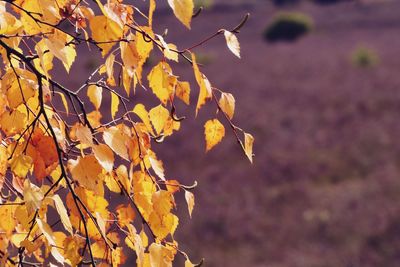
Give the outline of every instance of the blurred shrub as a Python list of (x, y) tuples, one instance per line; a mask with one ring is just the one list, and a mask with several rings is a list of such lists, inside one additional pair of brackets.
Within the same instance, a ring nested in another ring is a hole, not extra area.
[(378, 55), (377, 54), (374, 50), (364, 47), (360, 46), (353, 51), (351, 56), (352, 62), (356, 67), (365, 68), (374, 66), (378, 63), (379, 59)]
[(290, 5), (299, 3), (301, 1), (299, 0), (272, 0), (273, 3), (278, 6)]
[(312, 18), (307, 15), (301, 13), (295, 12), (282, 12), (274, 16), (271, 23), (267, 27), (264, 33), (265, 40), (272, 42), (281, 41), (294, 41), (303, 35), (311, 31), (313, 27), (313, 22)]
[(195, 9), (197, 9), (201, 7), (206, 8), (204, 9), (211, 8), (214, 4), (214, 0), (195, 0), (194, 2), (195, 6)]
[(341, 2), (349, 2), (354, 0), (311, 0), (315, 3), (325, 5), (331, 4), (335, 4)]

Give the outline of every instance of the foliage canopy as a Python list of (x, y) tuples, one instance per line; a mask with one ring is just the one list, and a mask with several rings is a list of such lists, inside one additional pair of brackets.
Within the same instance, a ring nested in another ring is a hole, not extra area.
[[(173, 212), (175, 208), (174, 195), (183, 191), (191, 217), (195, 201), (193, 190), (197, 184), (189, 187), (167, 177), (162, 162), (151, 148), (154, 143), (160, 143), (179, 129), (184, 118), (176, 116), (176, 99), (190, 106), (190, 94), (197, 90), (198, 100), (195, 106), (196, 115), (207, 101), (214, 102), (223, 120), (229, 125), (248, 159), (252, 161), (253, 137), (236, 126), (232, 120), (236, 109), (233, 95), (213, 87), (197, 63), (193, 50), (214, 37), (224, 35), (228, 48), (240, 58), (240, 47), (236, 36), (248, 16), (232, 30), (221, 29), (201, 42), (181, 51), (175, 44), (167, 43), (167, 36), (153, 33), (153, 15), (156, 8), (156, 0), (150, 0), (148, 11), (143, 11), (120, 0), (109, 0), (106, 4), (99, 0), (93, 0), (90, 4), (81, 0), (2, 0), (0, 4), (0, 52), (2, 59), (0, 91), (0, 231), (0, 266), (83, 265), (118, 266), (124, 263), (130, 250), (135, 253), (137, 266), (171, 266), (176, 254), (182, 255), (186, 261), (185, 266), (194, 266), (186, 253), (180, 250), (173, 236), (180, 220)], [(87, 52), (97, 56), (96, 48), (101, 51), (102, 62), (78, 89), (67, 88), (55, 78), (53, 67), (59, 61), (68, 73), (78, 57), (78, 46), (87, 46)], [(189, 29), (194, 15), (194, 0), (168, 0), (168, 4), (179, 21)], [(210, 150), (225, 137), (225, 127), (216, 116), (205, 123), (206, 151)], [(169, 62), (181, 60), (193, 69), (197, 89), (174, 73)], [(160, 102), (157, 106), (149, 108), (142, 103), (132, 105), (134, 92), (147, 87)], [(145, 76), (144, 65), (152, 53), (161, 58)], [(111, 107), (104, 108), (103, 99), (106, 95), (111, 97)], [(109, 202), (110, 197), (115, 198), (118, 204)], [(73, 25), (72, 30), (64, 25)]]

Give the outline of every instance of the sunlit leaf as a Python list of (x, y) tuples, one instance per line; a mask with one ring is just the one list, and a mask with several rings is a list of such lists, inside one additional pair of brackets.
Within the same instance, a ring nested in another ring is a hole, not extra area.
[(232, 32), (224, 30), (224, 34), (226, 41), (228, 47), (233, 54), (239, 58), (240, 58), (240, 45), (236, 36)]
[(190, 25), (193, 14), (193, 10), (194, 6), (193, 0), (168, 0), (168, 2), (173, 11), (175, 15), (186, 27), (190, 29)]
[(214, 147), (216, 145), (221, 142), (222, 139), (225, 135), (225, 129), (223, 125), (216, 119), (214, 119), (206, 122), (204, 126), (205, 128), (205, 132), (206, 146), (206, 151), (208, 151)]

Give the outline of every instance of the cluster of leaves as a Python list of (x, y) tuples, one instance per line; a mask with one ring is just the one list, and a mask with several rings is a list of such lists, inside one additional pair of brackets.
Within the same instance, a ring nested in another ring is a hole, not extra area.
[[(244, 21), (231, 31), (221, 30), (188, 49), (178, 50), (177, 46), (164, 40), (165, 36), (155, 34), (152, 27), (156, 1), (150, 0), (148, 12), (142, 12), (137, 7), (125, 4), (120, 0), (110, 0), (105, 4), (95, 0), (90, 3), (80, 0), (2, 0), (0, 4), (0, 52), (2, 59), (0, 93), (0, 266), (82, 265), (117, 266), (125, 263), (128, 249), (135, 251), (137, 266), (171, 266), (176, 254), (184, 255), (187, 266), (194, 266), (185, 252), (180, 250), (173, 236), (180, 220), (173, 212), (175, 208), (174, 194), (184, 192), (190, 216), (194, 206), (193, 186), (186, 186), (166, 177), (162, 162), (152, 149), (152, 144), (160, 142), (180, 129), (182, 119), (176, 116), (175, 98), (189, 105), (191, 85), (174, 74), (168, 62), (182, 59), (192, 66), (199, 89), (196, 114), (207, 101), (214, 100), (219, 112), (232, 129), (242, 149), (252, 162), (253, 137), (233, 124), (235, 101), (233, 96), (213, 87), (201, 70), (192, 50), (210, 39), (223, 34), (231, 51), (239, 57), (240, 50), (236, 35)], [(87, 44), (89, 52), (95, 48), (101, 51), (103, 62), (77, 90), (71, 90), (53, 78), (53, 65), (60, 61), (68, 73), (77, 57), (77, 46)], [(216, 117), (205, 123), (206, 151), (212, 149), (225, 136), (225, 127)], [(193, 0), (167, 0), (177, 18), (189, 29), (193, 15)], [(148, 110), (141, 102), (129, 108), (132, 92), (145, 87), (147, 83), (160, 104)], [(143, 67), (152, 52), (160, 54), (160, 62), (151, 68), (146, 81), (143, 77)], [(102, 118), (102, 99), (105, 94), (111, 95), (111, 109), (105, 109), (111, 118), (106, 121)], [(119, 206), (107, 201), (111, 196), (120, 202)], [(73, 24), (73, 30), (66, 30), (65, 24)]]

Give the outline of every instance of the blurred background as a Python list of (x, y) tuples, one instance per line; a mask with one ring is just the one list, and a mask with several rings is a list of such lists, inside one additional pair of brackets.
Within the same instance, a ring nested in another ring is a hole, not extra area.
[[(182, 130), (155, 148), (165, 164), (167, 176), (191, 185), (196, 179), (199, 184), (195, 191), (196, 204), (192, 220), (189, 216), (183, 197), (177, 199), (180, 224), (176, 236), (182, 249), (197, 263), (203, 256), (207, 267), (228, 266), (317, 267), (400, 266), (400, 17), (400, 1), (396, 0), (245, 0), (200, 0), (196, 3), (206, 8), (192, 23), (192, 31), (187, 31), (175, 18), (164, 0), (159, 3), (154, 24), (160, 33), (169, 28), (166, 40), (184, 48), (196, 43), (221, 28), (233, 28), (248, 11), (252, 15), (238, 36), (241, 46), (242, 60), (238, 59), (230, 53), (222, 36), (195, 50), (203, 71), (214, 86), (235, 95), (237, 107), (234, 122), (255, 137), (255, 161), (252, 166), (242, 153), (228, 127), (226, 137), (220, 145), (205, 155), (204, 122), (215, 116), (216, 109), (213, 103), (207, 104), (195, 120), (194, 109), (178, 105), (178, 115), (186, 115), (187, 119), (182, 123)], [(187, 63), (173, 65), (174, 72), (185, 80), (193, 81), (192, 70)], [(139, 101), (153, 97), (150, 92), (141, 92), (140, 87), (136, 96)], [(98, 63), (89, 57), (81, 67), (92, 69)], [(191, 102), (197, 101), (197, 86), (193, 85)], [(67, 81), (73, 85), (83, 82), (77, 79)], [(151, 58), (150, 67), (161, 58)]]

